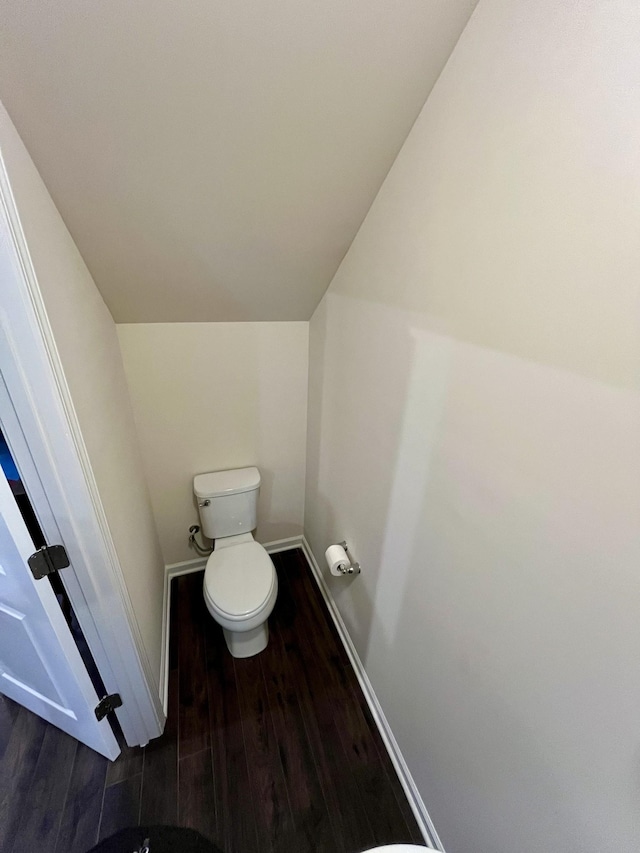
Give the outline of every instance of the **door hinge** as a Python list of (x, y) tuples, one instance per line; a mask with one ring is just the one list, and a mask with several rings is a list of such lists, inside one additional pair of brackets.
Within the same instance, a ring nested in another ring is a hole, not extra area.
[(113, 711), (117, 708), (121, 707), (123, 703), (119, 693), (115, 693), (103, 697), (95, 708), (95, 714), (98, 721), (101, 721), (105, 716)]
[(44, 546), (32, 554), (28, 559), (28, 564), (35, 579), (40, 579), (69, 566), (70, 562), (64, 546), (60, 545), (52, 545), (50, 546)]

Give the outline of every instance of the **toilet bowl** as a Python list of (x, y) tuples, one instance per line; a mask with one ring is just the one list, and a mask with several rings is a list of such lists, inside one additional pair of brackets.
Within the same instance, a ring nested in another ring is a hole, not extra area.
[(227, 647), (235, 658), (250, 657), (262, 651), (268, 644), (268, 620), (276, 601), (278, 588), (277, 577), (273, 563), (263, 546), (254, 540), (251, 532), (257, 525), (257, 502), (261, 475), (256, 467), (199, 474), (194, 479), (194, 493), (197, 499), (203, 533), (215, 542), (214, 549), (207, 561), (203, 584), (203, 596), (209, 613), (222, 627)]
[(208, 611), (215, 621), (221, 625), (229, 651), (236, 658), (250, 657), (264, 650), (268, 643), (268, 620), (276, 601), (278, 588), (277, 577), (272, 560), (262, 546), (249, 533), (216, 541), (216, 548), (207, 560), (203, 584), (203, 594)]

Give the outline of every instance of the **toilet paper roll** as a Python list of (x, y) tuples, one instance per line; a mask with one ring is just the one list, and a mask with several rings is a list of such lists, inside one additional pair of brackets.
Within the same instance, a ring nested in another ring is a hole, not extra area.
[(344, 548), (340, 545), (335, 544), (328, 547), (325, 553), (325, 558), (330, 571), (332, 575), (339, 577), (344, 575), (346, 571), (350, 566), (350, 561)]

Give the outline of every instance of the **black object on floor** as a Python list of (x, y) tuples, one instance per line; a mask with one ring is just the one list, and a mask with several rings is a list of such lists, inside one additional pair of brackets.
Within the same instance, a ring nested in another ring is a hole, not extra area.
[(124, 829), (95, 846), (89, 853), (137, 853), (141, 851), (152, 853), (221, 853), (220, 849), (196, 831), (188, 828), (164, 826), (153, 826), (151, 827), (132, 827)]

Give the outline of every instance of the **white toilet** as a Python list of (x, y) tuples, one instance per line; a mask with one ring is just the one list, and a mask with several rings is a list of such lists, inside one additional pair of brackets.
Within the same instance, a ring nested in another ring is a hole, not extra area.
[(206, 605), (213, 619), (221, 625), (229, 652), (236, 658), (250, 657), (264, 650), (268, 642), (268, 618), (275, 604), (278, 588), (277, 577), (273, 563), (263, 546), (253, 539), (252, 532), (257, 524), (257, 502), (260, 484), (260, 473), (256, 467), (200, 474), (194, 477), (193, 487), (198, 503), (203, 535), (215, 541), (214, 550), (208, 558), (204, 575), (203, 592)]
[(414, 845), (408, 844), (392, 844), (374, 848), (370, 848), (369, 851), (365, 851), (365, 853), (387, 853), (414, 853), (419, 850), (426, 851), (424, 850), (430, 849), (423, 846)]

